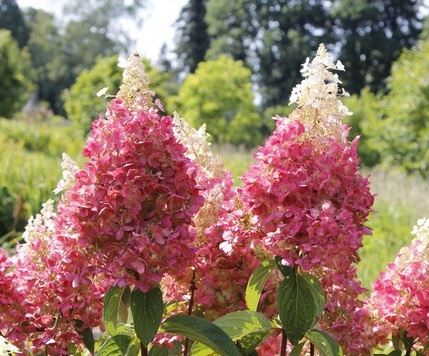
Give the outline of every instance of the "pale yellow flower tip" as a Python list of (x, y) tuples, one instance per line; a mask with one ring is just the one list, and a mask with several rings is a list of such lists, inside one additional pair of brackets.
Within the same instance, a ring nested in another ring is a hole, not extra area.
[(121, 100), (130, 108), (141, 105), (154, 107), (152, 99), (154, 92), (149, 89), (150, 80), (148, 75), (145, 70), (145, 68), (138, 53), (134, 52), (128, 59), (119, 58), (118, 66), (124, 68), (123, 77), (123, 82), (117, 95), (117, 98)]

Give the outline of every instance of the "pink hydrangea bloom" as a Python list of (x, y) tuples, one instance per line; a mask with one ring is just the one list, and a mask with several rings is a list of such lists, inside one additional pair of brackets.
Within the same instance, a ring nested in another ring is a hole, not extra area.
[[(236, 249), (233, 253), (226, 253), (221, 247), (223, 241), (223, 232), (230, 227), (231, 221), (228, 217), (237, 216), (238, 212), (235, 204), (235, 195), (231, 173), (225, 170), (224, 166), (212, 152), (208, 141), (204, 126), (197, 130), (190, 127), (188, 123), (176, 114), (174, 118), (175, 122), (175, 136), (187, 147), (186, 155), (198, 165), (197, 179), (202, 195), (205, 199), (205, 203), (194, 219), (197, 235), (195, 241), (197, 253), (193, 266), (189, 271), (187, 278), (175, 279), (165, 279), (166, 300), (183, 301), (185, 296), (185, 300), (189, 301), (189, 292), (191, 287), (191, 279), (193, 284), (193, 300), (194, 308), (204, 313), (206, 318), (213, 320), (231, 311), (245, 308), (243, 296), (247, 280), (258, 262), (250, 252), (249, 248)], [(232, 225), (239, 224), (238, 218)]]
[(80, 249), (73, 237), (60, 234), (52, 201), (48, 201), (43, 207), (41, 213), (30, 220), (23, 235), (26, 244), (17, 246), (16, 254), (9, 261), (13, 263), (13, 268), (9, 268), (4, 280), (9, 282), (7, 286), (1, 286), (3, 296), (14, 293), (13, 305), (1, 298), (0, 303), (0, 308), (10, 308), (0, 322), (0, 328), (5, 336), (22, 350), (34, 353), (43, 352), (47, 354), (68, 355), (68, 343), (82, 344), (81, 332), (85, 329), (100, 326), (101, 320), (103, 296), (107, 287), (105, 283), (92, 273), (92, 261), (89, 257), (88, 251)]
[(65, 194), (69, 203), (62, 213), (60, 218), (73, 229), (68, 233), (77, 235), (77, 242), (82, 246), (90, 245), (104, 254), (106, 262), (101, 270), (113, 278), (118, 286), (135, 285), (146, 292), (153, 283), (159, 283), (165, 273), (183, 274), (187, 267), (191, 265), (195, 254), (193, 243), (195, 232), (192, 228), (192, 218), (200, 209), (204, 200), (195, 179), (197, 168), (184, 154), (185, 148), (176, 140), (172, 130), (172, 118), (167, 116), (160, 117), (156, 109), (144, 107), (140, 110), (131, 111), (119, 100), (113, 100), (110, 105), (106, 119), (100, 119), (94, 122), (92, 133), (84, 148), (83, 153), (89, 160), (81, 171), (76, 174), (76, 184)]
[[(64, 162), (65, 174), (57, 192), (66, 189), (56, 210), (49, 203), (39, 216), (30, 221), (24, 236), (26, 243), (18, 248), (13, 260), (14, 269), (5, 281), (5, 287), (21, 301), (22, 312), (16, 320), (0, 325), (7, 337), (23, 350), (59, 355), (68, 353), (68, 343), (82, 344), (82, 336), (78, 333), (87, 328), (101, 327), (103, 297), (109, 285), (130, 286), (145, 291), (158, 284), (166, 273), (176, 277), (184, 275), (193, 263), (196, 251), (194, 240), (197, 233), (193, 226), (193, 219), (205, 201), (196, 179), (199, 167), (184, 155), (186, 150), (173, 133), (173, 119), (168, 116), (160, 116), (155, 104), (149, 101), (152, 92), (138, 85), (147, 86), (147, 78), (143, 76), (140, 60), (134, 55), (130, 60), (118, 98), (110, 103), (106, 116), (95, 121), (92, 131), (82, 153), (89, 158), (83, 169), (78, 170), (71, 161)], [(11, 301), (5, 293), (1, 307), (7, 307)], [(2, 256), (6, 271), (9, 261)]]
[(405, 247), (400, 250), (394, 262), (390, 263), (385, 271), (380, 274), (373, 287), (373, 292), (368, 300), (368, 309), (372, 311), (375, 319), (375, 328), (379, 337), (378, 342), (385, 343), (389, 334), (400, 337), (406, 332), (407, 336), (415, 339), (415, 349), (421, 351), (424, 345), (428, 345), (429, 339), (429, 219), (420, 219), (412, 231), (416, 236), (409, 247)]
[(244, 209), (254, 215), (252, 222), (258, 231), (253, 242), (254, 246), (275, 256), (280, 256), (287, 265), (296, 266), (317, 276), (326, 290), (326, 311), (320, 324), (335, 336), (349, 354), (364, 354), (364, 340), (358, 337), (366, 325), (356, 322), (366, 319), (357, 312), (361, 306), (358, 297), (364, 290), (356, 279), (356, 271), (354, 265), (359, 259), (357, 251), (362, 245), (362, 236), (372, 232), (364, 225), (371, 210), (374, 198), (369, 189), (369, 181), (359, 173), (359, 158), (357, 152), (358, 141), (347, 142), (348, 129), (342, 124), (341, 117), (349, 113), (337, 98), (338, 87), (332, 95), (332, 83), (324, 80), (332, 77), (331, 68), (338, 69), (330, 62), (325, 50), (319, 48), (318, 56), (308, 65), (312, 69), (305, 71), (309, 76), (297, 90), (294, 99), (300, 106), (287, 118), (278, 117), (276, 130), (255, 155), (256, 162), (243, 177), (243, 186), (239, 191), (244, 203)]

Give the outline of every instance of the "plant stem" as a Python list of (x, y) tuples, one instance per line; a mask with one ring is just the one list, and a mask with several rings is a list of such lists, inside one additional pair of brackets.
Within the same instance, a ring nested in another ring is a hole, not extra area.
[(315, 354), (315, 348), (313, 343), (310, 343), (310, 356), (314, 356)]
[[(190, 283), (190, 298), (188, 307), (188, 311), (187, 313), (188, 315), (192, 315), (194, 300), (194, 293), (196, 289), (195, 282), (195, 269), (193, 269), (193, 271)], [(190, 339), (186, 338), (184, 344), (184, 349), (183, 356), (187, 356), (189, 351), (189, 340)]]
[(286, 356), (287, 339), (287, 336), (285, 330), (282, 329), (282, 338), (281, 349), (280, 356)]
[(148, 351), (147, 347), (144, 346), (143, 343), (140, 343), (141, 352), (141, 356), (148, 356)]

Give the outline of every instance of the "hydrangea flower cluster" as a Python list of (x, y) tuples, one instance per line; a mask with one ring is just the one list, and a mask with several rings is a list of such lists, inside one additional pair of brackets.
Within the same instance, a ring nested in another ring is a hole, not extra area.
[(159, 116), (156, 103), (149, 101), (150, 94), (142, 63), (136, 55), (128, 59), (123, 83), (117, 98), (110, 103), (106, 116), (95, 121), (92, 132), (82, 152), (89, 160), (80, 171), (71, 159), (65, 155), (63, 162), (64, 173), (56, 191), (65, 191), (55, 211), (51, 200), (46, 204), (39, 215), (30, 221), (24, 234), (25, 244), (19, 247), (10, 261), (3, 251), (1, 257), (2, 288), (0, 309), (13, 308), (15, 302), (19, 305), (14, 319), (3, 318), (0, 322), (0, 332), (21, 349), (55, 355), (69, 354), (69, 343), (80, 345), (82, 341), (82, 332), (87, 328), (99, 327), (101, 323), (103, 297), (109, 285), (129, 286), (139, 288), (144, 291), (157, 284), (168, 273), (175, 277), (183, 275), (193, 263), (196, 251), (194, 241), (196, 234), (193, 219), (205, 201), (197, 182), (198, 168), (185, 154), (186, 149), (177, 139), (173, 130), (173, 119), (168, 116)]
[(252, 253), (250, 246), (250, 239), (244, 239), (247, 244), (226, 253), (222, 248), (223, 235), (232, 229), (247, 231), (240, 227), (243, 213), (238, 207), (237, 203), (239, 199), (232, 188), (233, 184), (231, 173), (225, 170), (224, 166), (211, 150), (207, 135), (204, 126), (197, 130), (193, 128), (177, 114), (175, 114), (175, 133), (178, 138), (187, 148), (186, 155), (196, 163), (199, 167), (197, 178), (198, 183), (201, 187), (205, 202), (199, 213), (194, 217), (195, 227), (198, 233), (195, 243), (198, 249), (197, 256), (192, 271), (187, 279), (179, 281), (180, 289), (177, 285), (177, 281), (166, 283), (167, 299), (180, 300), (184, 293), (188, 294), (192, 279), (194, 285), (193, 300), (195, 308), (203, 312), (206, 318), (213, 320), (229, 312), (245, 308), (244, 299), (244, 293), (248, 279), (259, 262)]
[(423, 218), (418, 221), (412, 232), (416, 236), (408, 247), (403, 247), (399, 252), (394, 262), (388, 265), (386, 271), (381, 273), (374, 285), (373, 292), (368, 300), (368, 307), (373, 313), (375, 319), (374, 334), (378, 335), (377, 342), (386, 343), (388, 335), (393, 335), (400, 338), (404, 335), (414, 339), (414, 349), (422, 351), (429, 342), (429, 219)]
[(147, 87), (148, 81), (142, 62), (133, 54), (128, 61), (118, 99), (112, 100), (106, 113), (106, 118), (95, 120), (91, 134), (84, 147), (83, 155), (89, 159), (84, 168), (76, 174), (76, 184), (64, 194), (69, 202), (62, 212), (60, 218), (70, 229), (68, 233), (77, 236), (77, 243), (83, 246), (90, 246), (101, 255), (104, 261), (99, 265), (102, 272), (111, 277), (118, 286), (136, 286), (144, 292), (159, 282), (166, 272), (181, 276), (192, 263), (195, 253), (193, 242), (196, 234), (192, 219), (201, 207), (204, 201), (196, 180), (198, 167), (185, 154), (186, 148), (176, 140), (173, 130), (173, 119), (168, 116), (160, 116), (153, 103), (148, 101), (150, 91)]
[(369, 181), (359, 173), (359, 160), (357, 152), (357, 140), (347, 143), (348, 130), (342, 123), (341, 118), (348, 113), (337, 96), (339, 79), (330, 70), (343, 68), (333, 63), (322, 45), (314, 60), (306, 64), (304, 73), (307, 78), (294, 90), (292, 100), (300, 106), (287, 118), (277, 118), (277, 129), (255, 155), (256, 162), (243, 177), (244, 186), (239, 190), (245, 206), (254, 216), (252, 223), (258, 228), (260, 241), (253, 241), (256, 246), (282, 258), (285, 264), (301, 268), (318, 276), (326, 290), (327, 296), (326, 313), (323, 322), (327, 329), (336, 335), (350, 355), (361, 341), (341, 335), (348, 329), (353, 330), (359, 335), (359, 327), (349, 323), (356, 309), (361, 305), (357, 298), (364, 290), (356, 280), (356, 271), (354, 265), (359, 259), (357, 252), (362, 245), (362, 236), (372, 232), (364, 225), (374, 200), (369, 188)]
[[(35, 218), (31, 218), (24, 234), (25, 244), (17, 246), (17, 251), (10, 261), (9, 267), (4, 280), (9, 284), (1, 286), (2, 295), (6, 297), (13, 292), (13, 299), (6, 300), (1, 298), (0, 309), (8, 309), (0, 323), (0, 330), (6, 337), (22, 350), (34, 353), (44, 352), (47, 354), (68, 355), (68, 343), (81, 344), (83, 330), (101, 325), (101, 319), (103, 296), (106, 290), (106, 285), (90, 272), (92, 268), (92, 261), (89, 257), (87, 251), (80, 249), (73, 237), (61, 233), (57, 224), (57, 214), (54, 210), (53, 201), (49, 200), (43, 207), (40, 213)], [(84, 279), (85, 283), (80, 282)]]

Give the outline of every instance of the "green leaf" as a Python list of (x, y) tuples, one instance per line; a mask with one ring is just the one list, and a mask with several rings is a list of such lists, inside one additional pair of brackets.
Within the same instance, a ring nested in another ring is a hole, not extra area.
[(161, 288), (152, 288), (147, 292), (143, 292), (138, 289), (132, 291), (130, 298), (130, 306), (133, 317), (135, 330), (138, 337), (145, 347), (146, 347), (150, 344), (157, 333), (161, 323), (164, 309), (163, 304)]
[(163, 347), (155, 345), (152, 345), (152, 346), (149, 351), (149, 356), (172, 356), (181, 355), (182, 345), (183, 344), (176, 342), (173, 349), (167, 347)]
[[(269, 336), (273, 327), (269, 319), (265, 317), (262, 313), (258, 313), (254, 311), (243, 310), (230, 313), (212, 322), (220, 328), (235, 342), (239, 340), (240, 348), (244, 354), (248, 355)], [(195, 343), (192, 348), (192, 356), (204, 356), (212, 354), (214, 352), (208, 349), (206, 346), (200, 343)]]
[(298, 274), (298, 272), (288, 276), (281, 282), (279, 287), (278, 302), (279, 316), (284, 329), (289, 340), (295, 346), (315, 324), (323, 312), (325, 302), (324, 291), (319, 281), (313, 276), (307, 273)]
[(344, 355), (338, 343), (328, 334), (320, 330), (313, 329), (307, 332), (305, 336), (307, 340), (309, 340), (319, 351), (321, 356), (342, 356)]
[(94, 353), (95, 343), (94, 336), (91, 328), (88, 327), (82, 330), (83, 321), (76, 319), (75, 322), (76, 331), (83, 337), (83, 341), (84, 345), (90, 352), (92, 354)]
[(271, 260), (272, 261), (263, 261), (255, 270), (251, 276), (249, 280), (246, 288), (245, 297), (246, 304), (249, 310), (256, 311), (258, 306), (261, 294), (262, 294), (263, 288), (268, 277), (273, 270), (276, 266), (275, 261)]
[(78, 333), (83, 336), (83, 342), (85, 346), (90, 352), (92, 355), (94, 352), (95, 342), (93, 333), (91, 329), (92, 328), (87, 328), (81, 332)]
[(298, 344), (294, 346), (289, 355), (290, 356), (300, 356), (303, 348), (305, 346), (306, 342), (304, 341), (305, 342), (298, 343)]
[(389, 356), (400, 356), (402, 355), (402, 351), (400, 350), (394, 350), (387, 355)]
[(133, 340), (132, 336), (126, 335), (116, 335), (107, 339), (100, 348), (97, 353), (97, 356), (111, 356), (126, 355), (129, 347)]
[(162, 328), (164, 332), (170, 333), (179, 334), (185, 337), (201, 343), (207, 346), (222, 356), (241, 356), (241, 354), (236, 346), (229, 336), (216, 325), (204, 319), (197, 317), (180, 314), (172, 316), (164, 321)]
[(110, 334), (115, 335), (118, 323), (118, 320), (123, 322), (127, 321), (122, 319), (124, 319), (127, 307), (126, 295), (129, 294), (129, 287), (125, 287), (111, 286), (107, 292), (104, 298), (103, 319), (106, 329)]

